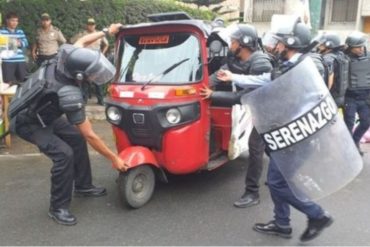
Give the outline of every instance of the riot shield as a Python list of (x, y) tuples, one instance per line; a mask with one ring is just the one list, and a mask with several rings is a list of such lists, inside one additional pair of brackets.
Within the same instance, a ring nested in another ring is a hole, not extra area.
[(338, 115), (338, 109), (324, 82), (311, 59), (307, 57), (296, 66), (267, 85), (257, 89), (242, 97), (242, 104), (248, 104), (252, 112), (254, 125), (263, 138), (269, 151), (270, 158), (274, 160), (297, 198), (303, 201), (318, 199), (333, 193), (346, 185), (360, 173), (363, 165), (362, 159), (344, 122)]

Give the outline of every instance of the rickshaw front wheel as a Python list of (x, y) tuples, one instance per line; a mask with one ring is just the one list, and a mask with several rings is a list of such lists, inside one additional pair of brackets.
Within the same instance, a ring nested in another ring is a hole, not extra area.
[(139, 208), (146, 204), (151, 198), (153, 194), (155, 186), (155, 177), (153, 169), (147, 165), (141, 165), (132, 169), (131, 169), (124, 173), (120, 173), (118, 180), (119, 191), (121, 202), (125, 205), (134, 208)]

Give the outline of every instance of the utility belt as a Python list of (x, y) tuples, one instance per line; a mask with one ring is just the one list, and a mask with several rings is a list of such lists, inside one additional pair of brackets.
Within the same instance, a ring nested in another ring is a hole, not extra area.
[(54, 58), (57, 54), (56, 52), (55, 54), (49, 55), (38, 55), (37, 62), (41, 64), (43, 62), (47, 60), (50, 60)]
[(58, 54), (56, 53), (49, 55), (38, 55), (39, 58), (44, 59), (52, 59), (53, 58)]

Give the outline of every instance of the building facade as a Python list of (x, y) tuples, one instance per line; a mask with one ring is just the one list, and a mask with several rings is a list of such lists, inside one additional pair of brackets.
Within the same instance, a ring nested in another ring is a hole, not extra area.
[(328, 32), (333, 31), (337, 32), (343, 39), (351, 32), (355, 30), (361, 31), (370, 34), (370, 0), (241, 0), (239, 4), (241, 13), (240, 14), (243, 18), (244, 22), (251, 23), (256, 26), (260, 34), (265, 32), (270, 29), (271, 16), (274, 14), (292, 14), (300, 16), (304, 19), (308, 18), (308, 25), (312, 25), (314, 33)]

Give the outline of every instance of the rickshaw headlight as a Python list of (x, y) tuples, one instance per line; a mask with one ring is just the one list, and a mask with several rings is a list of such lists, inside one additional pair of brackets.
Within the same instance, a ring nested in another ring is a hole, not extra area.
[(166, 117), (167, 121), (171, 124), (176, 124), (180, 122), (181, 120), (181, 114), (179, 110), (175, 108), (173, 108), (169, 109), (166, 113)]
[(119, 109), (115, 106), (109, 106), (107, 109), (107, 116), (109, 120), (113, 122), (117, 122), (117, 123), (121, 120), (122, 116), (122, 115)]

